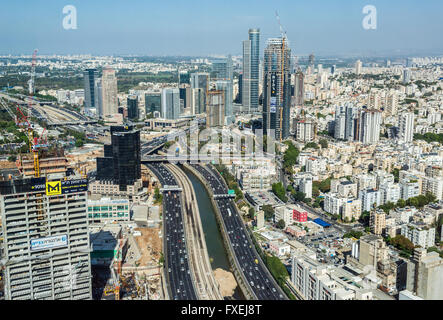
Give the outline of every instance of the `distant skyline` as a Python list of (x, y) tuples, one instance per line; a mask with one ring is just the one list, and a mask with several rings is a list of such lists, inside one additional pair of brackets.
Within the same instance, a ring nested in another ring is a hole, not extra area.
[[(40, 54), (144, 55), (157, 56), (207, 56), (213, 54), (223, 54), (242, 55), (242, 41), (248, 39), (248, 28), (261, 28), (261, 54), (268, 38), (278, 37), (280, 33), (275, 11), (279, 13), (282, 25), (286, 30), (294, 55), (306, 55), (313, 52), (317, 55), (361, 55), (372, 56), (395, 55), (443, 55), (443, 43), (440, 38), (443, 33), (443, 1), (439, 0), (371, 0), (277, 0), (273, 1), (229, 0), (222, 1), (184, 0), (153, 1), (131, 0), (124, 1), (108, 0), (87, 0), (62, 1), (58, 0), (34, 1), (17, 0), (2, 3), (0, 15), (0, 54), (30, 54), (37, 47)], [(362, 10), (367, 4), (377, 7), (377, 30), (366, 30), (361, 26), (364, 15)], [(74, 5), (77, 9), (77, 30), (64, 30), (62, 24), (64, 16), (62, 10), (65, 5)]]

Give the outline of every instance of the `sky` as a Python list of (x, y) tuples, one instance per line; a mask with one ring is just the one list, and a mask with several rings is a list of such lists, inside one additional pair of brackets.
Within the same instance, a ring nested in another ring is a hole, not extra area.
[[(276, 9), (295, 55), (305, 55), (313, 52), (317, 55), (408, 55), (443, 54), (443, 1), (439, 0), (249, 0), (93, 0), (15, 0), (3, 1), (0, 12), (0, 54), (31, 54), (36, 47), (40, 54), (85, 54), (102, 55), (205, 56), (213, 54), (225, 54), (240, 55), (242, 51), (242, 40), (248, 39), (248, 28), (261, 28), (261, 51), (265, 45), (265, 39), (281, 35), (275, 13)], [(63, 8), (67, 5), (75, 6), (77, 13), (77, 30), (67, 30), (63, 28)], [(377, 10), (377, 28), (369, 30), (363, 29), (362, 22), (366, 15), (362, 12), (365, 5), (373, 5)]]

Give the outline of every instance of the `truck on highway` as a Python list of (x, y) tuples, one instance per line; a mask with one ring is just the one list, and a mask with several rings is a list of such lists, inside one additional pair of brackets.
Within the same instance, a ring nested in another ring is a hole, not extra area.
[(231, 217), (231, 211), (228, 207), (227, 212), (228, 210), (228, 216)]

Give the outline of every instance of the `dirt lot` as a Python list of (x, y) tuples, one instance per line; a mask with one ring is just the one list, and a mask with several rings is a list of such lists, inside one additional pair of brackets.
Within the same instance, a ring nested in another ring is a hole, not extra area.
[[(134, 230), (140, 231), (142, 235), (135, 238), (136, 242), (140, 249), (142, 256), (138, 262), (142, 266), (157, 264), (160, 258), (162, 249), (162, 242), (159, 237), (159, 233), (160, 229), (158, 228), (138, 228)], [(155, 262), (151, 260), (154, 258)]]

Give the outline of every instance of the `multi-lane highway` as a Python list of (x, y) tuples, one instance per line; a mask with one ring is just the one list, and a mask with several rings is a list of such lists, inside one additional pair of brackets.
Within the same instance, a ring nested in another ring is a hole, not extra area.
[[(255, 250), (254, 246), (236, 209), (236, 207), (232, 199), (227, 197), (217, 197), (215, 200), (221, 213), (224, 225), (234, 252), (237, 261), (255, 297), (260, 300), (274, 300), (287, 299), (285, 295), (266, 268)], [(210, 185), (214, 195), (226, 195), (228, 191), (220, 175), (210, 166), (204, 166), (197, 164), (191, 164), (192, 167), (197, 170)]]
[[(166, 273), (169, 295), (171, 299), (178, 300), (197, 300), (197, 297), (193, 282), (189, 265), (185, 235), (183, 222), (182, 207), (182, 199), (181, 191), (175, 190), (163, 192), (164, 249)], [(148, 167), (157, 177), (163, 187), (168, 186), (177, 186), (177, 182), (171, 173), (163, 164), (158, 163), (148, 164)]]

